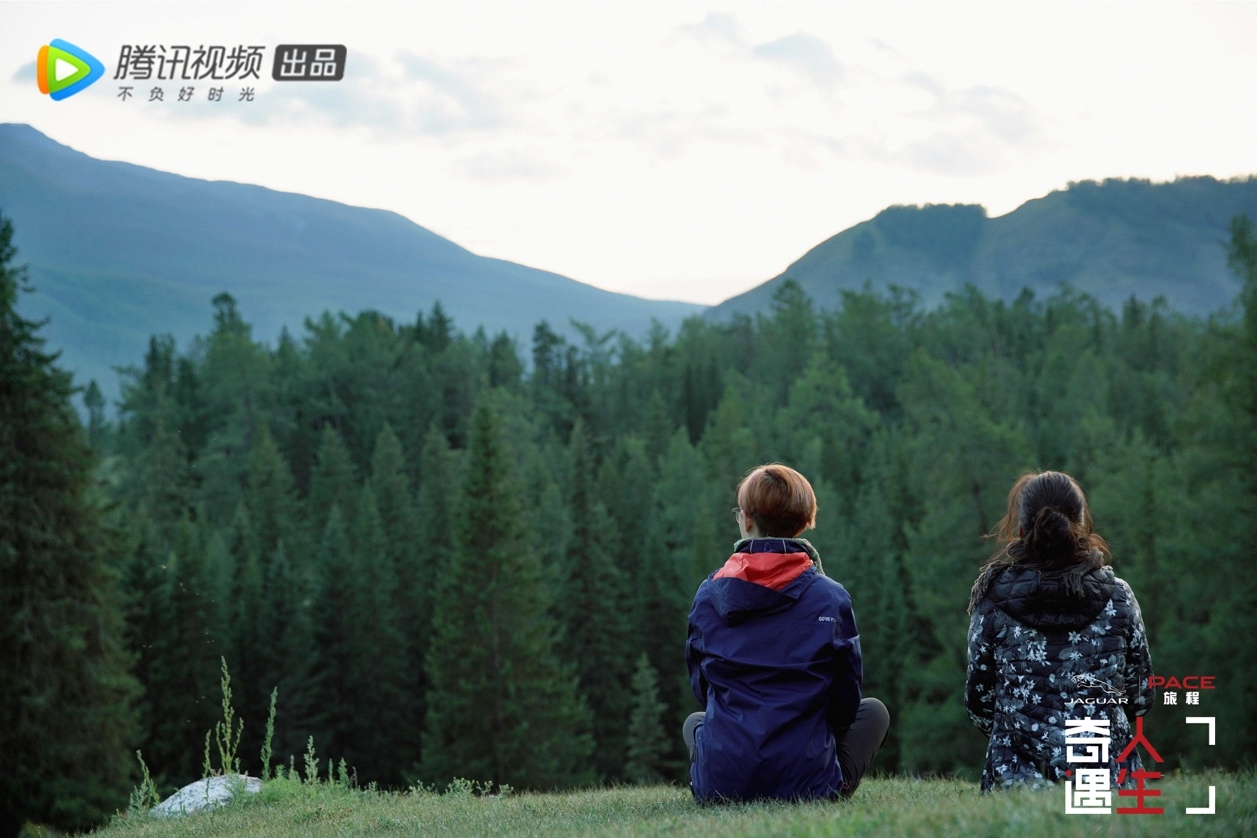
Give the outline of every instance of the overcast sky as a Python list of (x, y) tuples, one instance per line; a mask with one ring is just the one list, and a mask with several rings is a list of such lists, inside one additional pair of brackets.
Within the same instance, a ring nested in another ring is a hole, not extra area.
[[(1209, 174), (1222, 178), (1257, 173), (1257, 3), (779, 3), (603, 2), (226, 3), (0, 2), (0, 121), (26, 123), (82, 152), (200, 178), (234, 180), (396, 212), (476, 252), (554, 271), (600, 287), (650, 297), (714, 303), (764, 282), (820, 241), (894, 204), (980, 202), (995, 216), (1076, 180)], [(178, 103), (176, 82), (132, 82), (140, 96), (120, 102), (114, 77), (122, 45), (265, 45), (267, 61), (252, 102), (240, 102), (238, 82), (228, 82), (221, 102), (207, 101), (208, 84), (195, 83), (192, 101)], [(55, 37), (77, 44), (105, 62), (106, 77), (77, 96), (56, 103), (36, 90), (34, 60), (39, 47)], [(345, 80), (332, 83), (274, 83), (269, 66), (276, 44), (337, 42), (349, 48)], [(166, 102), (148, 102), (148, 90), (161, 84)]]

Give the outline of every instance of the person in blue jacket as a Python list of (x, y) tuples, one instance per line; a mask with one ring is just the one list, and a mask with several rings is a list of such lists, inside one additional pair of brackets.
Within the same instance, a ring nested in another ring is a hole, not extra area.
[(809, 482), (794, 469), (776, 463), (753, 468), (738, 486), (736, 516), (742, 537), (729, 560), (698, 587), (690, 614), (686, 657), (694, 694), (704, 711), (690, 715), (682, 731), (691, 757), (691, 791), (700, 803), (765, 799), (806, 800), (848, 797), (855, 791), (885, 737), (890, 722), (886, 707), (875, 698), (861, 698), (862, 666), (859, 637), (849, 595), (842, 585), (824, 575), (817, 552), (800, 534), (815, 524), (816, 500)]

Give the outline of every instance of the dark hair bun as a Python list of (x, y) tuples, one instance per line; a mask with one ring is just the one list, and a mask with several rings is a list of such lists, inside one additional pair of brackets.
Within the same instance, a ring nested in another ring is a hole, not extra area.
[(1026, 546), (1031, 555), (1045, 559), (1073, 553), (1076, 549), (1074, 528), (1068, 516), (1056, 507), (1045, 506), (1039, 509), (1031, 526), (1025, 536)]

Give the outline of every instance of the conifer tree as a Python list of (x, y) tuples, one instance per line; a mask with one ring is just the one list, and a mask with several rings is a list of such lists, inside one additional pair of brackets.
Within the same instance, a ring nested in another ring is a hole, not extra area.
[(401, 443), (390, 425), (386, 424), (377, 437), (372, 460), (371, 486), (376, 500), (384, 538), (384, 553), (396, 583), (392, 604), (403, 650), (402, 704), (406, 712), (393, 734), (403, 750), (413, 754), (403, 768), (408, 768), (416, 761), (421, 745), (426, 680), (423, 673), (423, 664), (431, 632), (431, 595), (434, 576), (431, 563), (422, 561), (415, 507), (405, 471), (405, 458)]
[[(542, 566), (556, 581), (560, 578), (571, 537), (571, 519), (568, 493), (560, 484), (566, 486), (569, 469), (563, 467), (562, 463), (566, 458), (561, 447), (555, 440), (554, 449), (535, 458), (529, 471), (525, 495), (534, 501), (532, 535)], [(556, 614), (556, 618), (562, 626), (561, 615)]]
[(648, 459), (652, 464), (665, 454), (675, 427), (663, 398), (658, 390), (654, 390), (648, 403), (642, 433)]
[(172, 405), (171, 392), (174, 385), (175, 353), (176, 348), (173, 336), (165, 334), (150, 336), (148, 349), (144, 356), (142, 367), (133, 365), (121, 368), (121, 396), (120, 409), (122, 416), (120, 440), (122, 450), (130, 454), (138, 454), (153, 440), (158, 416), (169, 418)]
[(245, 726), (241, 749), (248, 754), (256, 753), (261, 741), (260, 721), (265, 718), (265, 695), (270, 692), (261, 686), (267, 677), (265, 641), (261, 633), (261, 614), (264, 602), (265, 578), (262, 561), (257, 552), (257, 540), (245, 502), (242, 498), (225, 540), (227, 565), (226, 571), (218, 574), (218, 604), (219, 624), (225, 628), (224, 653), (237, 685), (236, 692)]
[(624, 774), (632, 781), (643, 784), (659, 782), (663, 779), (668, 743), (661, 717), (667, 709), (659, 697), (658, 679), (647, 655), (643, 653), (638, 659), (632, 683), (633, 705), (628, 731), (627, 761)]
[(400, 441), (390, 425), (386, 424), (377, 437), (372, 458), (371, 483), (385, 538), (385, 549), (395, 569), (399, 586), (416, 587), (424, 581), (414, 553), (418, 539), (415, 506), (405, 470), (405, 457)]
[(450, 450), (446, 434), (434, 423), (430, 424), (422, 439), (422, 448), (419, 459), (420, 477), (415, 494), (414, 534), (416, 540), (412, 555), (403, 559), (399, 571), (399, 586), (407, 602), (404, 612), (407, 616), (404, 624), (409, 637), (411, 683), (416, 691), (413, 706), (419, 728), (418, 751), (422, 752), (430, 686), (426, 661), (433, 642), (435, 592), (441, 568), (450, 561), (456, 547), (455, 510), (460, 492), (454, 452)]
[(374, 491), (369, 484), (362, 489), (356, 509), (352, 543), (353, 562), (351, 575), (343, 581), (350, 589), (350, 611), (345, 622), (347, 646), (352, 650), (350, 680), (354, 696), (351, 733), (345, 758), (355, 766), (362, 780), (396, 784), (403, 780), (402, 770), (412, 765), (418, 755), (413, 746), (411, 709), (407, 687), (407, 648), (397, 607), (397, 581)]
[(279, 686), (284, 711), (277, 720), (275, 747), (298, 751), (305, 743), (304, 729), (312, 708), (313, 629), (310, 602), (314, 586), (315, 562), (308, 532), (301, 524), (301, 505), (289, 467), (266, 426), (261, 427), (251, 456), (244, 502), (249, 524), (248, 549), (251, 560), (256, 561), (260, 590), (253, 645), (240, 651), (251, 656), (256, 666), (237, 669), (241, 716), (245, 721), (245, 743), (258, 744), (262, 738), (271, 690)]
[(721, 506), (728, 508), (730, 504), (726, 502), (733, 494), (740, 480), (754, 464), (767, 460), (773, 431), (764, 420), (768, 418), (771, 407), (765, 400), (766, 393), (758, 390), (750, 380), (731, 372), (729, 385), (709, 419), (709, 427), (703, 436), (699, 447), (705, 456), (711, 486), (721, 497)]
[(88, 412), (88, 419), (87, 432), (89, 444), (98, 452), (103, 452), (111, 437), (112, 428), (105, 415), (106, 400), (96, 381), (92, 378), (84, 392), (83, 399), (84, 406)]
[(198, 488), (175, 399), (176, 387), (175, 370), (177, 366), (174, 338), (169, 335), (158, 335), (151, 338), (142, 368), (123, 367), (122, 395), (119, 431), (116, 437), (116, 447), (130, 467), (122, 472), (123, 492), (133, 504), (143, 504), (159, 538), (168, 546), (179, 520), (189, 512)]
[[(166, 543), (154, 525), (145, 507), (142, 503), (135, 511), (126, 530), (129, 537), (127, 554), (121, 568), (121, 589), (125, 592), (124, 609), (124, 643), (131, 653), (131, 670), (141, 689), (136, 706), (140, 734), (136, 744), (147, 753), (153, 753), (155, 740), (155, 718), (150, 684), (155, 661), (154, 649), (158, 635), (166, 629), (165, 621), (168, 616), (163, 606), (165, 582), (163, 549)], [(163, 768), (159, 762), (152, 765), (160, 777)]]
[[(846, 552), (849, 566), (862, 565), (859, 588), (850, 585), (857, 626), (861, 632), (864, 661), (864, 695), (880, 698), (890, 709), (893, 717), (903, 705), (904, 683), (911, 664), (910, 656), (914, 650), (912, 616), (909, 612), (895, 536), (896, 527), (879, 480), (869, 480), (860, 488), (854, 521)], [(900, 736), (893, 726), (878, 756), (879, 764), (893, 769), (898, 767)]]
[(56, 355), (45, 351), (38, 324), (17, 313), (18, 292), (26, 290), (24, 269), (14, 265), (13, 227), (0, 215), (0, 684), (0, 749), (6, 764), (0, 775), (0, 835), (15, 835), (27, 819), (66, 829), (84, 829), (97, 823), (124, 802), (136, 729), (131, 705), (137, 689), (123, 644), (123, 622), (113, 558), (124, 549), (118, 534), (106, 526), (90, 492), (96, 459), (75, 413), (71, 375), (56, 366)]
[(796, 280), (786, 279), (773, 290), (770, 313), (757, 315), (755, 348), (751, 374), (761, 385), (771, 389), (779, 401), (786, 395), (790, 382), (798, 378), (811, 357), (819, 338), (819, 323), (812, 301)]
[(325, 533), (331, 509), (335, 504), (340, 506), (342, 518), (353, 508), (357, 490), (357, 477), (349, 452), (339, 432), (330, 424), (324, 426), (318, 451), (316, 464), (311, 474), (307, 513), (311, 533), (315, 535), (316, 541)]
[(514, 340), (505, 332), (500, 332), (492, 341), (489, 351), (488, 377), (490, 387), (500, 387), (510, 390), (518, 389), (523, 372), (523, 366), (516, 351)]
[(299, 538), (300, 508), (291, 471), (266, 427), (262, 425), (257, 434), (258, 439), (251, 454), (247, 488), (245, 499), (250, 522), (254, 551), (263, 561), (263, 568), (280, 543), (284, 541), (289, 551), (295, 552), (298, 560), (304, 557), (304, 541)]
[(503, 438), (501, 420), (488, 395), (475, 407), (467, 468), (458, 517), (458, 546), (439, 568), (433, 627), (434, 635), (426, 666), (430, 683), (424, 740), (422, 772), (429, 781), (444, 782), (459, 776), (509, 784), (518, 788), (567, 787), (587, 779), (586, 762), (591, 750), (588, 712), (577, 696), (575, 677), (555, 656), (556, 627), (548, 612), (552, 601), (538, 557), (531, 548), (518, 494), (518, 477)]
[(234, 629), (234, 603), (231, 598), (237, 571), (235, 560), (231, 550), (234, 527), (211, 527), (207, 524), (206, 554), (207, 562), (207, 574), (212, 583), (215, 620), (218, 632), (222, 656), (225, 657), (229, 649)]
[(533, 367), (530, 383), (533, 403), (544, 420), (562, 436), (566, 436), (571, 429), (574, 412), (566, 387), (572, 371), (572, 347), (568, 346), (565, 339), (553, 331), (547, 322), (543, 320), (535, 327), (532, 344)]
[(622, 721), (629, 713), (627, 664), (629, 660), (627, 606), (624, 577), (618, 566), (615, 549), (619, 542), (614, 522), (595, 493), (596, 473), (585, 424), (578, 419), (571, 437), (572, 466), (571, 503), (572, 535), (564, 562), (558, 605), (565, 629), (559, 648), (565, 660), (576, 666), (582, 692), (593, 714), (594, 766), (605, 777), (617, 777), (624, 768), (625, 728)]
[(316, 671), (317, 661), (314, 637), (314, 622), (317, 616), (314, 609), (315, 573), (317, 568), (299, 567), (292, 559), (286, 542), (281, 540), (277, 544), (266, 567), (263, 603), (259, 617), (259, 634), (264, 643), (264, 659), (258, 687), (269, 695), (269, 689), (279, 688), (280, 711), (277, 715), (272, 745), (276, 756), (298, 754), (305, 748), (307, 737), (313, 732), (316, 719), (317, 685)]
[(185, 449), (174, 428), (170, 412), (163, 405), (153, 420), (152, 437), (139, 460), (140, 467), (136, 476), (140, 481), (140, 495), (162, 539), (169, 543), (179, 522), (189, 511), (194, 491), (193, 480)]
[(810, 360), (807, 367), (789, 388), (789, 401), (777, 414), (779, 437), (786, 442), (786, 453), (799, 463), (796, 468), (805, 468), (800, 458), (809, 443), (819, 444), (816, 468), (807, 472), (814, 482), (824, 478), (834, 489), (842, 509), (850, 509), (855, 503), (855, 488), (859, 485), (860, 466), (868, 457), (868, 441), (876, 420), (860, 399), (853, 394), (844, 370), (823, 351), (817, 351)]
[(271, 357), (264, 347), (252, 340), (251, 327), (242, 317), (231, 294), (221, 293), (214, 298), (214, 328), (203, 344), (204, 357), (197, 386), (197, 400), (206, 417), (212, 418), (204, 428), (205, 446), (198, 456), (196, 467), (203, 480), (202, 491), (207, 513), (214, 522), (230, 520), (247, 477), (251, 453), (266, 419), (273, 397), (270, 375)]
[[(430, 587), (436, 581), (438, 569), (448, 558), (453, 551), (456, 536), (454, 520), (459, 492), (454, 454), (450, 449), (446, 435), (433, 423), (426, 432), (420, 457), (420, 478), (416, 491), (416, 508), (415, 525), (418, 541), (415, 574), (417, 580), (427, 579)], [(418, 601), (423, 610), (416, 616), (421, 626), (430, 627), (432, 610), (431, 591), (429, 586), (429, 593)]]
[(354, 728), (355, 686), (352, 679), (355, 665), (351, 616), (354, 612), (354, 598), (350, 588), (355, 567), (345, 520), (340, 505), (334, 504), (329, 512), (318, 555), (319, 563), (314, 611), (315, 625), (316, 720), (313, 733), (317, 749), (335, 758), (345, 757)]
[(660, 473), (655, 489), (655, 506), (662, 546), (672, 565), (680, 575), (687, 602), (701, 581), (718, 567), (722, 558), (716, 551), (699, 556), (698, 542), (712, 540), (697, 531), (705, 526), (706, 504), (705, 462), (702, 454), (691, 445), (682, 428), (674, 434), (660, 468)]
[(451, 344), (453, 337), (453, 321), (444, 311), (440, 301), (435, 301), (426, 324), (421, 312), (417, 319), (416, 333), (418, 340), (435, 355), (443, 351)]
[(198, 526), (186, 517), (177, 524), (174, 538), (162, 562), (161, 587), (153, 593), (160, 626), (150, 639), (151, 661), (144, 691), (150, 710), (145, 757), (152, 769), (166, 778), (168, 785), (181, 786), (199, 777), (203, 736), (218, 716), (218, 698), (220, 646), (214, 621), (213, 584), (209, 576), (204, 544)]

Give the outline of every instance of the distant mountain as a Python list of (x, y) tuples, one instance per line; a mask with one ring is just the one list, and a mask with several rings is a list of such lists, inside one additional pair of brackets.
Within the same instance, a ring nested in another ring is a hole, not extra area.
[(181, 344), (210, 328), (212, 297), (223, 290), (232, 294), (260, 340), (274, 340), (285, 325), (297, 335), (304, 317), (330, 311), (376, 309), (400, 321), (410, 321), (439, 300), (461, 330), (506, 331), (518, 337), (525, 354), (534, 325), (544, 318), (562, 332), (572, 317), (602, 330), (616, 328), (640, 336), (655, 317), (670, 327), (703, 308), (695, 304), (649, 300), (604, 291), (556, 274), (477, 255), (397, 214), (230, 182), (196, 180), (125, 163), (97, 160), (58, 143), (28, 125), (0, 124), (0, 211), (13, 220), (19, 261), (28, 263), (35, 294), (23, 296), (21, 306), (27, 317), (52, 317), (43, 333), (81, 384), (94, 377), (108, 395), (117, 393), (116, 365), (140, 363), (150, 335), (169, 331)]
[(776, 278), (708, 310), (709, 318), (766, 309), (777, 286), (789, 277), (797, 281), (820, 307), (837, 307), (843, 289), (858, 290), (868, 281), (877, 289), (895, 284), (919, 291), (927, 307), (970, 282), (989, 296), (1010, 300), (1027, 287), (1043, 297), (1066, 282), (1117, 309), (1132, 295), (1147, 302), (1160, 294), (1177, 312), (1204, 315), (1229, 304), (1237, 294), (1240, 284), (1225, 263), (1230, 218), (1243, 211), (1257, 221), (1257, 177), (1223, 182), (1210, 177), (1193, 177), (1157, 184), (1144, 180), (1087, 181), (1027, 202), (1004, 216), (988, 218), (983, 207), (974, 205), (893, 206), (815, 246)]

